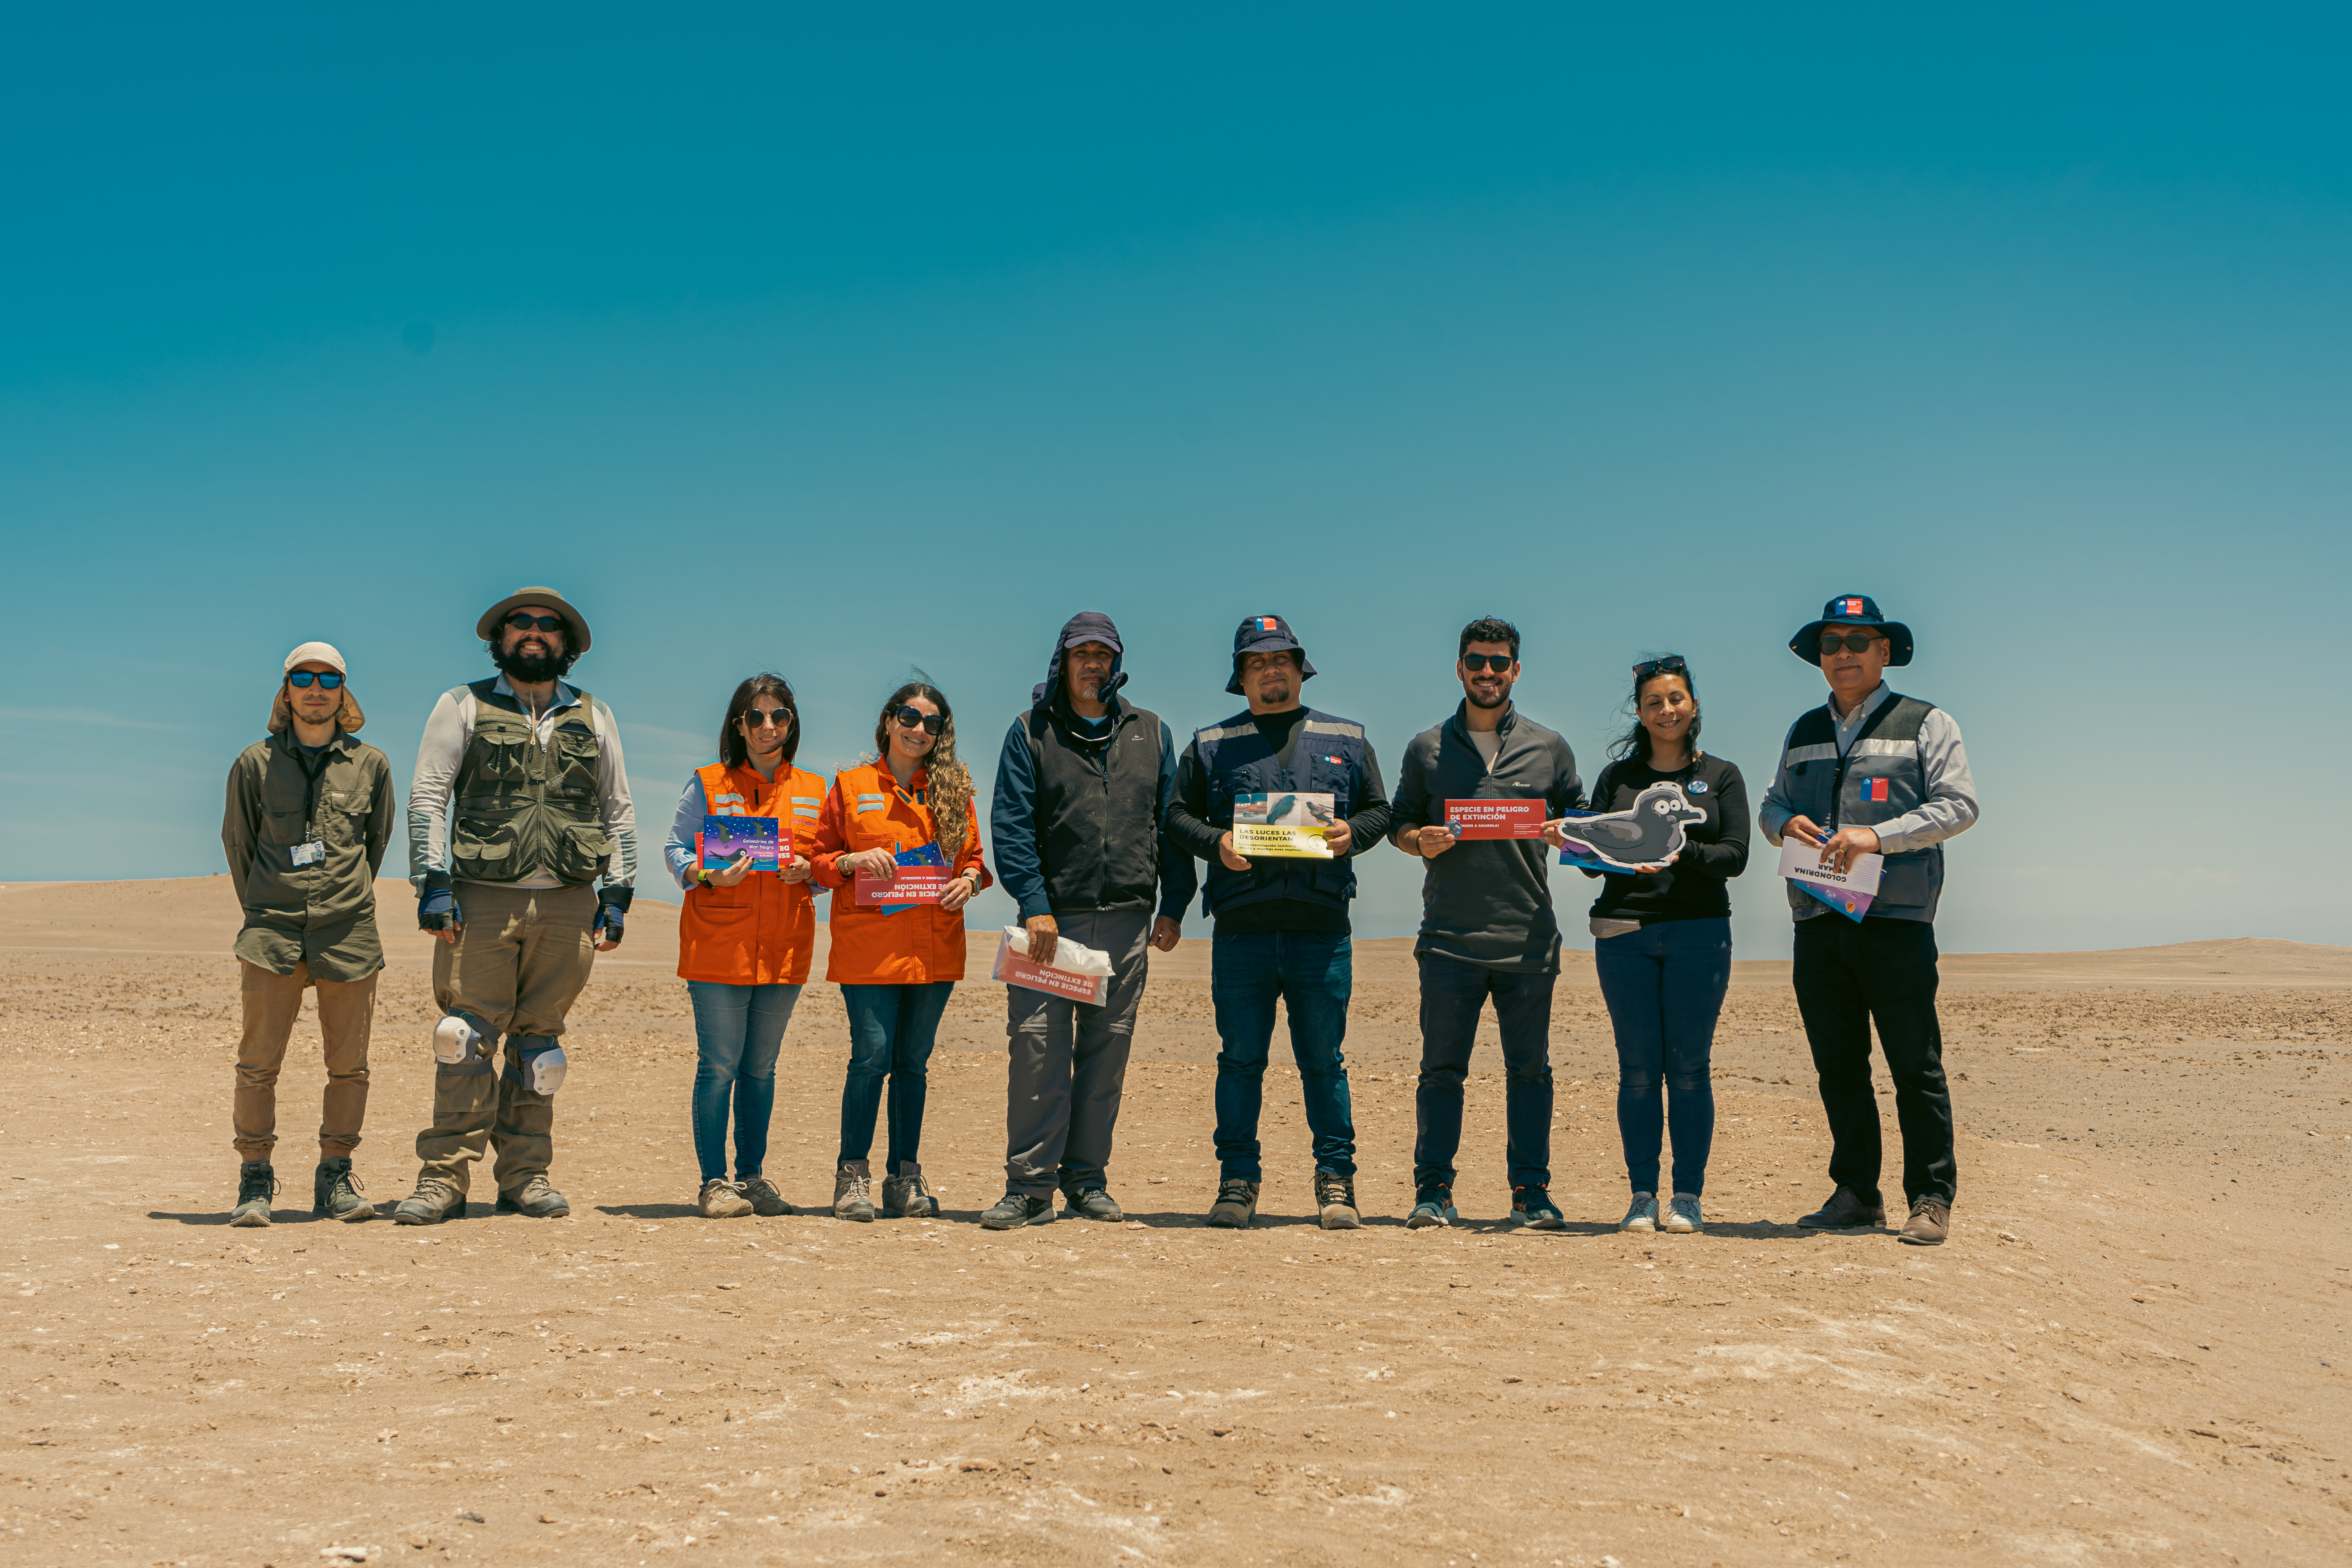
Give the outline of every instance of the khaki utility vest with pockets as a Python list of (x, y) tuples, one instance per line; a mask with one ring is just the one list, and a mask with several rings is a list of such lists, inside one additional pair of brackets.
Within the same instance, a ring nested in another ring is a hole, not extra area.
[(567, 888), (591, 884), (608, 869), (614, 847), (603, 820), (599, 785), (600, 744), (593, 727), (593, 697), (575, 690), (576, 702), (556, 713), (550, 740), (542, 745), (529, 717), (512, 697), (497, 691), (495, 678), (469, 684), (478, 705), (471, 736), (455, 780), (448, 837), (450, 866), (455, 879), (509, 884), (544, 869)]

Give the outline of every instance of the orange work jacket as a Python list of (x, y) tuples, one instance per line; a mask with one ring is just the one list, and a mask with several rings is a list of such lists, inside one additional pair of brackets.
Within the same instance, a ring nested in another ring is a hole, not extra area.
[[(688, 980), (736, 984), (804, 984), (810, 971), (815, 925), (811, 882), (787, 883), (772, 872), (755, 871), (733, 887), (699, 886), (688, 890), (679, 921), (679, 976)], [(698, 771), (709, 816), (773, 816), (793, 837), (794, 854), (811, 859), (817, 849), (825, 786), (818, 774), (789, 765), (780, 766), (772, 783), (749, 766), (730, 770), (716, 763)]]
[[(831, 908), (827, 980), (848, 984), (920, 984), (962, 979), (966, 961), (963, 914), (924, 904), (887, 915), (877, 907), (857, 905), (851, 891), (843, 890)], [(886, 765), (875, 763), (838, 773), (824, 804), (817, 837), (817, 881), (829, 889), (844, 889), (837, 864), (842, 854), (877, 848), (898, 852), (933, 842), (937, 831), (932, 812), (924, 798), (928, 771), (916, 773), (911, 790), (901, 788)], [(963, 846), (949, 858), (952, 873), (978, 867), (983, 889), (992, 881), (982, 866), (976, 801)]]

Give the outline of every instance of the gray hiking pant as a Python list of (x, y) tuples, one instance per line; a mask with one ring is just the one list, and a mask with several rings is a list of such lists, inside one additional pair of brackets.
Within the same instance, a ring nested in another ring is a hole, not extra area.
[(1104, 1187), (1139, 1005), (1144, 990), (1151, 910), (1055, 912), (1060, 936), (1110, 953), (1114, 969), (1102, 1005), (1091, 1005), (1019, 986), (1007, 986), (1009, 1052), (1007, 1188), (1033, 1196)]

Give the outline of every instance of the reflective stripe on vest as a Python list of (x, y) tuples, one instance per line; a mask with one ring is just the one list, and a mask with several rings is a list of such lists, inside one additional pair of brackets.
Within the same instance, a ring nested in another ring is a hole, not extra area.
[[(1295, 738), (1291, 766), (1285, 771), (1251, 716), (1245, 713), (1193, 735), (1209, 795), (1205, 820), (1220, 828), (1232, 826), (1234, 798), (1244, 794), (1286, 792), (1330, 794), (1342, 818), (1360, 791), (1366, 761), (1364, 730), (1360, 724), (1308, 709)], [(1342, 908), (1357, 889), (1351, 858), (1331, 861), (1261, 858), (1246, 871), (1234, 871), (1212, 857), (1203, 884), (1203, 906), (1212, 912), (1276, 899), (1292, 899)]]

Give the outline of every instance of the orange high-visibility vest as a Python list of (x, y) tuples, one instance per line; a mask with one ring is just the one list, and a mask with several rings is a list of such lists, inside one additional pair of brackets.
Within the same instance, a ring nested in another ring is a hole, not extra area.
[[(703, 885), (688, 890), (679, 921), (679, 976), (688, 980), (737, 984), (805, 984), (811, 966), (814, 935), (814, 883), (784, 883), (775, 873), (754, 871), (731, 889)], [(801, 859), (815, 853), (824, 801), (824, 783), (814, 773), (788, 765), (780, 767), (772, 783), (749, 766), (734, 769), (715, 763), (698, 770), (709, 816), (776, 816)]]
[[(827, 981), (861, 984), (921, 984), (962, 979), (966, 962), (963, 914), (927, 904), (887, 915), (877, 907), (856, 905), (853, 893), (844, 888), (831, 909)], [(900, 788), (887, 766), (876, 763), (843, 771), (836, 778), (824, 805), (818, 840), (816, 881), (828, 889), (843, 889), (837, 863), (844, 853), (871, 849), (908, 850), (933, 841), (937, 831), (931, 809), (922, 796), (929, 773), (918, 771), (911, 790)], [(982, 864), (977, 800), (963, 844), (947, 858), (953, 871), (978, 868), (982, 889), (993, 882)]]

